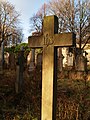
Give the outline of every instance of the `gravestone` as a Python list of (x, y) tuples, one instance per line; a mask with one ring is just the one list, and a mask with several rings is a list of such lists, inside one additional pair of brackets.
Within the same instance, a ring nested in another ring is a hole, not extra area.
[(9, 67), (12, 71), (12, 69), (16, 69), (16, 63), (15, 54), (14, 53), (10, 53), (9, 56)]
[(42, 53), (38, 53), (37, 56), (37, 61), (36, 59), (37, 63), (37, 66), (41, 66), (42, 64)]
[(30, 51), (27, 57), (27, 65), (29, 68), (31, 56), (31, 52)]
[(73, 60), (74, 58), (72, 53), (71, 52), (67, 54), (67, 66), (69, 67), (73, 67)]
[(30, 62), (29, 67), (29, 71), (34, 71), (35, 69), (35, 49), (31, 49), (30, 54)]
[(57, 54), (58, 58), (58, 70), (61, 71), (63, 70), (63, 59), (64, 57), (62, 53), (62, 48), (58, 48), (58, 56)]
[(28, 43), (31, 48), (39, 48), (43, 47), (43, 58), (42, 75), (42, 101), (41, 116), (41, 120), (56, 120), (56, 96), (57, 76), (57, 71), (56, 73), (57, 67), (57, 47), (62, 46), (72, 46), (74, 43), (75, 38), (73, 33), (67, 33), (57, 34), (58, 32), (58, 18), (55, 16), (48, 16), (44, 18), (43, 25), (43, 34), (40, 36), (30, 36), (28, 39)]
[(2, 58), (2, 69), (4, 65), (4, 42), (2, 42), (1, 46)]
[(4, 42), (1, 42), (0, 51), (0, 74), (3, 74), (4, 60)]
[(1, 63), (2, 57), (1, 46), (0, 47), (0, 73), (1, 71)]
[(81, 54), (79, 55), (77, 55), (76, 60), (76, 70), (79, 71), (86, 71), (87, 69), (87, 58), (86, 58)]
[(0, 64), (1, 62), (2, 56), (1, 47), (0, 45)]
[(9, 54), (10, 53), (6, 52), (4, 54), (5, 63), (5, 67), (8, 68), (9, 68)]
[(18, 59), (17, 61), (16, 72), (16, 76), (17, 74), (16, 78), (17, 76), (15, 85), (16, 93), (22, 92), (23, 91), (24, 83), (23, 75), (24, 69), (25, 58), (24, 57), (24, 51), (23, 50), (21, 51), (20, 52), (17, 59)]

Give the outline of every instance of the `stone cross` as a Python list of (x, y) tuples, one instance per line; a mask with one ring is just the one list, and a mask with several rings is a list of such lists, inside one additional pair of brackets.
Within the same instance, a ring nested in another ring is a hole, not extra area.
[(58, 32), (58, 18), (55, 16), (48, 16), (44, 18), (43, 25), (43, 34), (40, 36), (29, 36), (28, 39), (28, 43), (31, 48), (38, 48), (43, 47), (43, 58), (42, 65), (43, 63), (42, 70), (42, 101), (41, 116), (41, 120), (55, 120), (56, 118), (56, 87), (56, 82), (57, 74), (56, 69), (57, 64), (56, 60), (57, 56), (57, 50), (56, 48), (61, 46), (63, 47), (68, 46), (73, 46), (74, 42), (74, 34), (72, 33), (57, 34)]

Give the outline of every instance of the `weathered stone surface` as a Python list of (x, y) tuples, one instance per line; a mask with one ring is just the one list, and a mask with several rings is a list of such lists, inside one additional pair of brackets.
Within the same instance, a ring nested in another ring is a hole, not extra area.
[(24, 87), (24, 81), (23, 77), (24, 67), (25, 60), (24, 55), (24, 51), (20, 51), (20, 52), (17, 59), (18, 59), (17, 62), (16, 70), (17, 76), (15, 85), (16, 93), (21, 92), (23, 91)]
[(31, 54), (30, 58), (29, 71), (34, 71), (35, 69), (35, 49), (33, 49), (29, 52), (31, 53), (30, 56)]
[(36, 62), (37, 66), (41, 66), (42, 64), (42, 53), (38, 53), (37, 56), (37, 64)]
[(2, 57), (1, 48), (0, 46), (0, 48), (0, 61)]
[(58, 53), (57, 57), (58, 55), (58, 62), (57, 60), (58, 64), (57, 62), (58, 68), (58, 70), (61, 71), (63, 70), (63, 59), (64, 57), (62, 53), (62, 48), (58, 48), (57, 50), (58, 50), (57, 54)]
[(41, 48), (39, 47), (44, 47), (49, 45), (53, 45), (57, 47), (60, 46), (72, 46), (74, 43), (75, 39), (75, 35), (72, 33), (67, 33), (57, 34), (58, 32), (58, 18), (55, 16), (48, 16), (44, 18), (43, 30), (43, 34), (40, 36), (30, 36), (28, 39), (28, 43), (30, 47), (39, 48), (37, 47)]
[(69, 53), (67, 57), (67, 65), (70, 67), (74, 66), (73, 65), (74, 57), (72, 53)]
[(1, 43), (0, 52), (0, 74), (3, 74), (4, 60), (4, 42)]
[(82, 55), (78, 55), (76, 59), (76, 70), (79, 71), (86, 71), (87, 69), (87, 59), (81, 54)]
[(1, 63), (2, 57), (1, 46), (0, 49), (0, 72), (1, 74), (2, 64)]
[(14, 53), (10, 53), (9, 56), (9, 65), (10, 69), (16, 69), (16, 61)]
[[(72, 46), (74, 42), (74, 34), (71, 33), (57, 34), (58, 32), (58, 18), (55, 16), (48, 16), (44, 18), (43, 27), (43, 34), (40, 36), (30, 36), (28, 39), (29, 46), (33, 48), (42, 47), (43, 47), (43, 58), (42, 75), (42, 101), (41, 116), (41, 120), (55, 120), (56, 118), (56, 114), (55, 116), (56, 110), (56, 95), (55, 97), (56, 91), (56, 81), (57, 72), (56, 74), (57, 64), (57, 58), (56, 60), (57, 52), (56, 47), (61, 46)], [(53, 108), (54, 106), (54, 110)]]

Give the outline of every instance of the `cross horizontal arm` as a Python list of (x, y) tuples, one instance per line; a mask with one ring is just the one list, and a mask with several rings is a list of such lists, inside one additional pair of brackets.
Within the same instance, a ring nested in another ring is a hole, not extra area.
[(28, 40), (29, 47), (34, 48), (32, 47), (37, 48), (43, 47), (43, 36), (30, 36), (29, 35)]
[(76, 41), (75, 42), (76, 38), (76, 37), (74, 33), (61, 33), (59, 34), (55, 34), (45, 38), (45, 35), (37, 36), (32, 36), (28, 37), (28, 39), (29, 47), (33, 48), (37, 48), (44, 47), (46, 45), (51, 45), (57, 47), (61, 47), (59, 46), (64, 47), (74, 46)]
[(54, 34), (54, 38), (53, 36), (54, 42), (54, 46), (67, 46), (65, 47), (69, 46), (73, 46), (75, 41), (75, 34), (73, 33), (61, 33), (59, 34)]

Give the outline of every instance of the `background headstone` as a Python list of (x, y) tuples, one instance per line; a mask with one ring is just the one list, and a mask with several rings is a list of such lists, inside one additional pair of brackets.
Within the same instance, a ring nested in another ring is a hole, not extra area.
[(27, 66), (29, 66), (30, 65), (31, 53), (30, 51), (27, 57)]
[(9, 66), (9, 53), (7, 52), (4, 53), (5, 64), (5, 68), (8, 68)]
[(20, 52), (17, 59), (19, 59), (17, 61), (16, 74), (17, 72), (16, 84), (15, 82), (16, 93), (21, 92), (23, 91), (24, 85), (24, 81), (23, 76), (24, 68), (25, 60), (24, 55), (24, 51), (20, 51)]
[(73, 55), (70, 51), (70, 53), (68, 53), (67, 58), (67, 66), (72, 67), (73, 67)]
[(38, 53), (37, 56), (37, 66), (41, 66), (42, 64), (42, 53)]
[(2, 42), (1, 46), (2, 58), (2, 69), (4, 66), (4, 42)]
[(58, 62), (57, 60), (58, 64), (57, 63), (58, 66), (58, 70), (61, 71), (63, 70), (63, 57), (64, 59), (62, 52), (62, 48), (58, 48), (57, 51), (58, 49), (57, 55), (58, 53), (57, 57), (58, 55)]
[(35, 49), (31, 49), (30, 54), (30, 62), (29, 67), (29, 71), (34, 71), (35, 69)]
[(16, 61), (14, 53), (10, 53), (9, 56), (9, 65), (10, 67), (8, 68), (12, 69), (16, 69)]
[(79, 55), (77, 55), (76, 60), (76, 70), (79, 71), (86, 71), (87, 69), (87, 59), (81, 54)]
[(0, 48), (0, 62), (2, 57), (1, 47)]
[(3, 74), (4, 60), (4, 42), (1, 43), (0, 52), (0, 74)]

